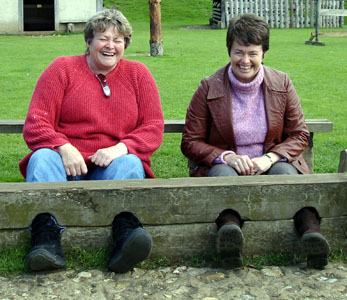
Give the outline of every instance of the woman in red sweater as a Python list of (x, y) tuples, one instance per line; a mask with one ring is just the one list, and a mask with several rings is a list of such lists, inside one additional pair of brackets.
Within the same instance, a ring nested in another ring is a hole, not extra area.
[[(156, 84), (149, 70), (141, 63), (123, 59), (124, 50), (130, 45), (132, 29), (127, 19), (117, 9), (100, 11), (87, 22), (84, 33), (87, 49), (85, 55), (57, 58), (47, 67), (38, 80), (32, 98), (23, 131), (24, 139), (32, 152), (22, 159), (19, 165), (21, 172), (28, 182), (66, 181), (77, 180), (107, 180), (155, 178), (150, 168), (150, 157), (162, 143), (164, 123), (159, 94)], [(109, 267), (116, 272), (126, 272), (148, 255), (152, 244), (152, 238), (133, 214), (124, 212), (114, 218), (112, 226), (117, 235), (115, 248)], [(60, 243), (60, 234), (63, 229), (51, 214), (45, 213), (35, 217), (31, 227), (34, 246), (27, 258), (30, 269), (37, 270), (63, 267), (65, 262)]]

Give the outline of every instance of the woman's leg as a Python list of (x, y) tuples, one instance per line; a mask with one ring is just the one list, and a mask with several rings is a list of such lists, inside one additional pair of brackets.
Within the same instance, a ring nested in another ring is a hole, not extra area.
[(328, 256), (330, 251), (330, 247), (328, 242), (323, 235), (320, 225), (321, 218), (317, 210), (313, 207), (304, 207), (297, 212), (293, 218), (296, 230), (301, 238), (303, 249), (307, 257), (307, 263), (308, 267), (312, 267), (317, 269), (321, 269), (328, 264)]
[(292, 175), (299, 174), (296, 168), (291, 164), (287, 162), (277, 162), (264, 174), (269, 175)]
[(131, 179), (145, 179), (145, 174), (144, 169), (141, 160), (135, 155), (131, 154), (127, 154), (120, 157), (111, 162), (109, 166), (105, 168), (101, 167), (98, 167), (91, 171), (88, 177), (89, 180), (108, 180)]
[(27, 168), (26, 182), (48, 182), (63, 181), (67, 181), (67, 177), (62, 161), (61, 156), (56, 152), (50, 149), (46, 148), (42, 148), (34, 152), (30, 158)]
[(210, 169), (207, 175), (209, 177), (228, 176), (238, 176), (238, 173), (231, 167), (227, 165), (223, 164), (216, 164)]
[(49, 213), (41, 213), (36, 215), (29, 228), (31, 233), (32, 247), (26, 258), (28, 267), (32, 270), (36, 271), (57, 269), (64, 267), (66, 263), (61, 244), (61, 233), (67, 228), (59, 225), (55, 217)]
[(130, 212), (125, 211), (116, 215), (112, 223), (112, 227), (113, 247), (108, 265), (109, 269), (117, 273), (125, 273), (133, 269), (136, 264), (147, 258), (151, 251), (153, 242), (152, 237), (148, 231), (144, 229), (142, 224), (136, 216)]
[(215, 221), (218, 230), (216, 243), (217, 253), (219, 253), (223, 261), (222, 261), (224, 266), (230, 268), (235, 268), (243, 266), (242, 255), (242, 250), (244, 242), (244, 239), (241, 228), (243, 224), (241, 217), (238, 212), (232, 209), (224, 209), (219, 215)]

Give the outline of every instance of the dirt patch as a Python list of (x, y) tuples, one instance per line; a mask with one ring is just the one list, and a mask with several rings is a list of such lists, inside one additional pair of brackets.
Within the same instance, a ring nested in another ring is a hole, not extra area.
[(201, 25), (199, 26), (189, 26), (179, 28), (182, 30), (206, 30), (213, 29), (215, 28), (209, 25)]
[(327, 37), (347, 37), (347, 31), (322, 31), (321, 33), (320, 31), (320, 36)]
[(129, 54), (124, 54), (124, 57), (128, 57), (126, 56), (130, 57), (143, 56), (150, 56), (150, 53), (127, 53)]

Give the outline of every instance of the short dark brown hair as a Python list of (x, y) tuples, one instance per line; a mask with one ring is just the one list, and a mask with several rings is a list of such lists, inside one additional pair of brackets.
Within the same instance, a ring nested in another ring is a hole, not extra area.
[(124, 35), (125, 44), (125, 48), (127, 48), (131, 41), (132, 32), (132, 28), (126, 17), (117, 9), (113, 8), (114, 9), (106, 9), (98, 13), (90, 18), (87, 22), (84, 31), (84, 37), (87, 44), (89, 44), (93, 39), (96, 32), (103, 32), (109, 24), (113, 24), (117, 29), (120, 34)]
[(236, 40), (242, 43), (247, 46), (251, 44), (257, 45), (261, 45), (264, 53), (269, 49), (269, 42), (270, 32), (269, 25), (265, 21), (265, 20), (253, 14), (245, 14), (241, 16), (233, 19), (229, 23), (227, 34), (226, 41), (229, 56), (234, 41)]

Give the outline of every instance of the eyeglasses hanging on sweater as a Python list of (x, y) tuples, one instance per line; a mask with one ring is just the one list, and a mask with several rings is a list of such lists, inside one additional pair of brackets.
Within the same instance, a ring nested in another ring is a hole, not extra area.
[(106, 97), (110, 97), (111, 93), (110, 87), (109, 87), (107, 83), (106, 76), (102, 74), (97, 74), (96, 77), (99, 81), (103, 90), (104, 93)]

